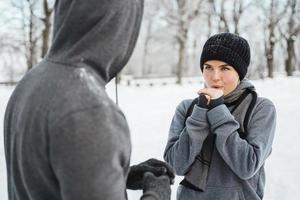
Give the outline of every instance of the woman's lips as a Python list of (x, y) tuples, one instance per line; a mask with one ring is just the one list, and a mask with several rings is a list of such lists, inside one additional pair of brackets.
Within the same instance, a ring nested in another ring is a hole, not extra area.
[(219, 89), (223, 89), (223, 86), (212, 86), (212, 88)]

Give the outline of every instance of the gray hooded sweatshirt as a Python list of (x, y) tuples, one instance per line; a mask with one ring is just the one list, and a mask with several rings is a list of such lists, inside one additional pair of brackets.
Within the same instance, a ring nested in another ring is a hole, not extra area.
[[(209, 110), (195, 106), (191, 115), (187, 120), (185, 127), (184, 120), (188, 108), (193, 100), (185, 100), (180, 103), (177, 108), (170, 127), (168, 142), (166, 148), (164, 155), (165, 160), (175, 169), (177, 175), (185, 175), (190, 169), (196, 157), (200, 152), (204, 141), (209, 134), (216, 134), (215, 147), (212, 156), (208, 178), (207, 187), (204, 192), (197, 191), (186, 187), (182, 185), (178, 186), (177, 196), (177, 200), (259, 200), (263, 198), (265, 181), (264, 162), (270, 154), (275, 131), (276, 119), (276, 113), (275, 108), (272, 102), (266, 98), (258, 97), (256, 103), (250, 116), (247, 128), (248, 135), (246, 139), (241, 139), (237, 130), (241, 127), (241, 131), (243, 131), (243, 120), (251, 100), (252, 96), (248, 95), (236, 110), (232, 113), (229, 112), (234, 106), (228, 108), (223, 104), (214, 108)], [(233, 92), (225, 96), (225, 103), (230, 103), (237, 99), (243, 92), (247, 88), (254, 90), (254, 86), (248, 80), (243, 80)]]
[(126, 64), (134, 48), (140, 27), (143, 9), (142, 0), (57, 0), (55, 4), (55, 12), (53, 42), (47, 57), (25, 75), (15, 89), (10, 99), (5, 113), (4, 136), (8, 183), (8, 195), (10, 200), (107, 200), (120, 200), (126, 199), (126, 180), (129, 168), (131, 148), (129, 130), (125, 117), (116, 105), (110, 100), (105, 91), (105, 84), (111, 80)]

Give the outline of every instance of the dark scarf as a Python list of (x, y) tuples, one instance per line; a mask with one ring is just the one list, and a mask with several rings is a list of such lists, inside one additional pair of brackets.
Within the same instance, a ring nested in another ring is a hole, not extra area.
[[(185, 176), (184, 180), (180, 184), (195, 190), (200, 191), (205, 191), (208, 178), (209, 170), (214, 149), (215, 139), (215, 134), (210, 133), (204, 141), (203, 146), (199, 155), (197, 155), (195, 160), (191, 167)], [(242, 80), (235, 90), (226, 96), (225, 95), (224, 102), (225, 104), (232, 113), (237, 121), (239, 122), (240, 128), (239, 132), (244, 132), (242, 124), (246, 113), (248, 108), (251, 101), (251, 97), (247, 96), (240, 105), (241, 106), (236, 107), (237, 102), (240, 96), (244, 93), (246, 89), (255, 90), (254, 86), (247, 80)]]

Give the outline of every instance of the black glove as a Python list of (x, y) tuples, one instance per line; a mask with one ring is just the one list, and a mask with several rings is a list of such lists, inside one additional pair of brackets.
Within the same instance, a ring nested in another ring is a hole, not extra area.
[(170, 200), (171, 195), (171, 191), (169, 177), (165, 175), (164, 175), (157, 177), (152, 173), (150, 172), (146, 172), (143, 179), (143, 195), (141, 199), (145, 196), (147, 200), (147, 196), (153, 196), (158, 197), (159, 200)]
[(216, 99), (212, 99), (211, 98), (210, 103), (211, 104), (207, 105), (208, 101), (204, 94), (200, 94), (198, 98), (197, 106), (198, 105), (200, 107), (205, 108), (210, 110), (224, 103), (224, 96), (222, 96)]
[(165, 162), (155, 159), (154, 160), (153, 158), (148, 160), (137, 165), (134, 165), (130, 167), (130, 169), (127, 180), (127, 189), (131, 189), (134, 190), (142, 189), (144, 173), (149, 172), (151, 172), (156, 176), (166, 175), (169, 179), (169, 184), (173, 184), (174, 183), (174, 179), (175, 177), (173, 169)]

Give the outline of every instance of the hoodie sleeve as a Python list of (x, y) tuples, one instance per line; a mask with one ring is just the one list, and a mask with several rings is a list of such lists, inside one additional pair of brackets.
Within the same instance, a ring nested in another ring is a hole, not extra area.
[(231, 114), (224, 104), (215, 108), (208, 112), (208, 120), (211, 126), (211, 130), (216, 136), (216, 148), (224, 160), (237, 176), (242, 179), (246, 180), (255, 175), (270, 154), (274, 136), (276, 123), (276, 111), (272, 102), (264, 98), (257, 106), (254, 111), (251, 119), (248, 125), (248, 134), (246, 140), (240, 138), (237, 131), (239, 127), (238, 123)]
[(194, 161), (196, 156), (200, 153), (203, 143), (209, 133), (209, 128), (206, 115), (207, 109), (199, 108), (196, 104), (191, 115), (187, 120), (185, 127), (184, 121), (187, 110), (191, 102), (183, 101), (177, 107), (170, 126), (168, 140), (164, 154), (164, 159), (174, 168), (177, 175), (184, 175), (188, 170)]
[(104, 199), (126, 199), (126, 178), (129, 165), (130, 149), (129, 136), (129, 132), (125, 118), (121, 113), (114, 110), (109, 106), (105, 105), (101, 105), (92, 107), (88, 109), (74, 111), (65, 116), (52, 126), (49, 137), (49, 153), (51, 165), (58, 182), (60, 188), (62, 199), (66, 200), (83, 199), (95, 200)]

